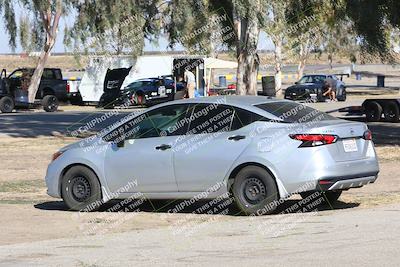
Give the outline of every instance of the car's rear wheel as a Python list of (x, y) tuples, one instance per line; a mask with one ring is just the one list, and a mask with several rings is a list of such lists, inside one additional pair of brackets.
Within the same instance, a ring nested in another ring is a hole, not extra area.
[(93, 171), (86, 167), (82, 166), (74, 166), (69, 169), (65, 174), (62, 180), (62, 197), (65, 203), (70, 210), (83, 211), (94, 211), (98, 209), (101, 205), (101, 187), (96, 175), (95, 175)]
[(0, 99), (0, 111), (3, 113), (11, 113), (13, 111), (14, 107), (14, 102), (12, 98), (8, 96), (5, 96)]
[[(325, 192), (321, 192), (321, 194), (323, 197), (325, 202), (331, 203), (335, 203), (339, 198), (341, 195), (342, 191), (323, 191)], [(309, 197), (315, 193), (315, 191), (308, 191), (306, 192), (299, 193), (303, 199), (306, 199), (308, 197)], [(315, 199), (311, 199), (312, 202)], [(317, 198), (321, 197), (320, 196), (316, 197)]]
[(279, 197), (277, 187), (274, 178), (263, 168), (256, 166), (247, 166), (239, 171), (234, 180), (232, 191), (236, 204), (241, 211), (246, 214), (262, 215), (271, 213), (276, 209)]
[(57, 97), (53, 95), (46, 95), (42, 100), (43, 109), (47, 112), (53, 112), (57, 111), (59, 103)]

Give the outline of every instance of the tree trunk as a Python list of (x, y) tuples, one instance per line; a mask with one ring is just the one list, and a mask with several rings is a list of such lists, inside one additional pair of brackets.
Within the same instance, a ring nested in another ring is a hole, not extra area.
[(238, 63), (237, 74), (237, 83), (236, 94), (241, 95), (257, 95), (257, 75), (259, 63), (259, 60), (257, 52), (257, 48), (259, 33), (259, 27), (258, 23), (257, 18), (251, 17), (246, 18), (238, 19), (235, 22), (235, 26), (237, 34), (237, 59)]
[(282, 40), (278, 37), (275, 41), (274, 43), (275, 47), (274, 51), (275, 65), (275, 90), (277, 94), (278, 95), (282, 95), (282, 69), (281, 71), (282, 63)]
[(299, 79), (304, 75), (304, 71), (306, 64), (307, 59), (309, 54), (311, 45), (310, 44), (310, 39), (306, 39), (308, 40), (306, 41), (301, 44), (300, 43), (299, 61), (297, 70), (297, 74)]
[(304, 71), (306, 64), (306, 58), (301, 58), (299, 61), (297, 72), (298, 77), (299, 79), (304, 75)]
[(46, 51), (42, 51), (42, 52), (39, 58), (36, 68), (30, 81), (30, 84), (28, 90), (28, 95), (29, 103), (34, 103), (41, 79), (44, 69), (46, 63), (50, 53), (50, 50)]
[(28, 95), (29, 103), (34, 103), (35, 97), (39, 88), (40, 83), (43, 72), (45, 66), (51, 51), (55, 43), (56, 38), (58, 29), (59, 22), (62, 12), (62, 0), (56, 0), (55, 12), (53, 15), (51, 8), (44, 10), (40, 14), (42, 18), (44, 31), (46, 32), (46, 42), (43, 50), (40, 56), (35, 70), (31, 79), (30, 84), (28, 90)]
[(333, 68), (333, 55), (331, 54), (328, 55), (329, 66), (332, 71)]

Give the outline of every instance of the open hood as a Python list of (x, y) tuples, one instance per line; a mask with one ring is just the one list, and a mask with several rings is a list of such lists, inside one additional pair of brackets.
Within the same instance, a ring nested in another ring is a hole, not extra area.
[(107, 72), (104, 81), (104, 92), (111, 91), (119, 91), (126, 77), (129, 73), (130, 72), (132, 67), (127, 68), (107, 69)]

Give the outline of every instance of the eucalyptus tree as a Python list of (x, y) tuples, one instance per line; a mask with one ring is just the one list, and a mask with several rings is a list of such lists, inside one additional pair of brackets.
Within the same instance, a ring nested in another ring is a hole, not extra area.
[(180, 43), (186, 47), (190, 47), (195, 51), (203, 51), (206, 53), (212, 53), (216, 43), (221, 43), (221, 47), (234, 52), (238, 63), (237, 74), (237, 94), (241, 95), (257, 93), (257, 73), (259, 64), (259, 60), (257, 52), (257, 47), (260, 29), (265, 19), (264, 15), (265, 0), (258, 0), (254, 1), (244, 0), (181, 0), (177, 1), (168, 1), (168, 9), (166, 9), (165, 29), (171, 44)]
[(238, 63), (237, 74), (237, 84), (236, 93), (239, 95), (243, 95), (248, 94), (253, 95), (257, 95), (257, 76), (259, 64), (259, 57), (257, 51), (260, 30), (265, 24), (267, 9), (266, 0), (257, 0), (253, 1), (247, 0), (210, 0), (210, 6), (212, 11), (217, 13), (218, 16), (227, 16), (228, 20), (221, 20), (222, 27), (233, 26), (233, 38), (228, 38), (224, 41), (227, 46), (234, 49), (236, 53), (236, 58)]
[(160, 26), (159, 20), (160, 14), (159, 10), (161, 1), (124, 0), (104, 1), (80, 0), (73, 0), (72, 4), (76, 11), (75, 21), (72, 27), (66, 30), (64, 41), (67, 47), (72, 48), (76, 55), (92, 53), (101, 54), (117, 54), (127, 53), (136, 56), (142, 53), (145, 39), (157, 39)]
[[(354, 34), (361, 51), (361, 55), (365, 57), (378, 55), (384, 61), (394, 61), (391, 43), (391, 32), (395, 29), (400, 29), (400, 1), (396, 0), (327, 0), (289, 0), (292, 15), (306, 12), (318, 14), (324, 11), (319, 8), (329, 3), (330, 6), (328, 11), (334, 12), (335, 16), (331, 18), (335, 24), (344, 23), (345, 27), (350, 28)], [(297, 23), (299, 17), (294, 17), (291, 23)], [(348, 29), (343, 28), (344, 32)]]
[[(2, 11), (6, 29), (9, 36), (9, 43), (11, 48), (15, 49), (17, 44), (17, 36), (19, 32), (21, 46), (25, 49), (29, 49), (41, 51), (36, 68), (31, 79), (30, 85), (28, 89), (29, 102), (33, 103), (37, 92), (45, 65), (56, 41), (59, 25), (60, 18), (66, 13), (70, 5), (70, 1), (64, 0), (18, 0), (12, 1), (4, 0), (0, 0), (0, 11)], [(15, 18), (15, 5), (19, 5), (23, 10), (23, 15), (18, 23)]]
[(266, 33), (273, 43), (274, 47), (274, 54), (275, 84), (275, 88), (276, 92), (281, 93), (282, 81), (282, 67), (284, 52), (284, 46), (287, 41), (288, 37), (287, 32), (287, 25), (286, 16), (285, 12), (287, 7), (287, 3), (283, 1), (269, 1), (267, 4), (267, 9), (265, 27), (264, 25), (263, 29)]

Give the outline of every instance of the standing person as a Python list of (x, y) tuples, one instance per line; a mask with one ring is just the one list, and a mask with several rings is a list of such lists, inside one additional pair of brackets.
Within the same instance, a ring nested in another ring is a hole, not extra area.
[(188, 97), (190, 98), (194, 98), (195, 88), (196, 81), (195, 79), (195, 75), (190, 71), (188, 67), (185, 70), (184, 75), (184, 79), (186, 83), (186, 89), (188, 93)]

